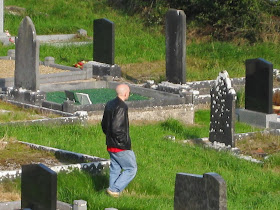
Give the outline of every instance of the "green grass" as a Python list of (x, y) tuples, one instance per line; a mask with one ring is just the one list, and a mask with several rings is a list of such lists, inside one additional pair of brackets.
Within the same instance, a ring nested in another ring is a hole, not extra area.
[[(85, 1), (71, 0), (66, 3), (62, 0), (56, 1), (52, 0), (46, 1), (41, 1), (29, 0), (25, 1), (7, 0), (4, 5), (15, 5), (26, 8), (26, 14), (19, 16), (5, 14), (5, 23), (4, 27), (10, 31), (12, 35), (16, 35), (20, 22), (25, 15), (29, 15), (35, 24), (36, 30), (39, 35), (46, 34), (75, 33), (80, 28), (87, 30), (89, 36), (93, 37), (93, 20), (100, 18), (107, 18), (115, 23), (115, 63), (122, 65), (133, 63), (138, 63), (151, 62), (160, 61), (165, 62), (165, 44), (164, 29), (160, 27), (146, 27), (143, 20), (136, 15), (130, 16), (122, 12), (109, 7), (104, 0)], [(279, 43), (257, 43), (253, 45), (246, 43), (239, 44), (223, 42), (198, 42), (188, 40), (187, 49), (187, 80), (190, 81), (211, 79), (215, 79), (220, 71), (225, 70), (229, 72), (230, 77), (245, 77), (245, 60), (260, 57), (274, 64), (274, 68), (280, 68), (280, 63), (278, 53)], [(81, 60), (93, 60), (93, 47), (90, 43), (89, 45), (66, 47), (57, 47), (46, 45), (42, 45), (40, 51), (40, 59), (43, 60), (48, 56), (55, 57), (56, 63), (71, 66)], [(7, 50), (15, 46), (3, 47), (0, 48), (0, 55), (7, 55)], [(158, 69), (158, 73), (164, 78), (164, 69)], [(144, 72), (154, 71), (152, 69), (143, 69)], [(127, 72), (128, 78), (134, 76)], [(153, 68), (157, 69), (157, 65)]]
[[(99, 88), (95, 89), (92, 89), (76, 90), (72, 92), (79, 93), (83, 93), (88, 94), (93, 104), (96, 104), (105, 103), (112, 99), (116, 97), (116, 93), (115, 90), (111, 89), (103, 88)], [(67, 99), (65, 93), (63, 92), (57, 91), (59, 92), (49, 92), (46, 94), (46, 98), (49, 102), (50, 101), (58, 103), (62, 103)], [(130, 93), (130, 96), (128, 100), (129, 101), (146, 100), (150, 98), (142, 96), (140, 96), (142, 95)]]
[[(197, 126), (185, 126), (175, 120), (170, 120), (160, 123), (149, 125), (131, 126), (131, 131), (132, 145), (137, 158), (138, 168), (138, 172), (136, 177), (128, 187), (126, 192), (123, 197), (116, 199), (107, 196), (104, 191), (108, 184), (108, 173), (93, 178), (90, 174), (85, 173), (75, 172), (68, 174), (58, 174), (58, 199), (67, 202), (72, 203), (76, 199), (85, 199), (88, 203), (88, 209), (103, 209), (107, 207), (114, 207), (120, 209), (173, 209), (174, 186), (176, 173), (182, 172), (186, 173), (201, 174), (209, 172), (215, 172), (221, 175), (225, 179), (227, 184), (228, 204), (228, 209), (277, 209), (280, 203), (279, 191), (280, 177), (279, 173), (273, 169), (279, 167), (279, 159), (273, 159), (263, 165), (251, 163), (247, 161), (238, 159), (227, 153), (203, 148), (199, 146), (183, 145), (181, 143), (173, 142), (163, 139), (168, 135), (174, 135), (177, 141), (197, 137), (207, 137), (209, 128), (208, 120), (210, 113), (206, 111), (198, 111), (195, 116)], [(35, 125), (31, 126), (24, 126), (2, 127), (0, 131), (0, 136), (13, 136), (20, 140), (87, 154), (105, 158), (110, 158), (106, 150), (105, 138), (100, 125), (92, 125), (84, 126), (76, 125), (52, 126), (48, 127), (44, 126)], [(246, 131), (251, 131), (252, 128), (247, 127)]]

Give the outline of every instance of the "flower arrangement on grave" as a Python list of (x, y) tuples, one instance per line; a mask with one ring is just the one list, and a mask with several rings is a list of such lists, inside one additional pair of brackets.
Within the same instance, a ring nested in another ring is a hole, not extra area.
[(83, 65), (87, 63), (88, 61), (83, 60), (81, 61), (80, 61), (75, 64), (72, 65), (77, 68), (83, 69)]
[(14, 39), (10, 34), (8, 30), (5, 30), (6, 36), (9, 37), (9, 42), (13, 43), (14, 44), (15, 44), (15, 40)]

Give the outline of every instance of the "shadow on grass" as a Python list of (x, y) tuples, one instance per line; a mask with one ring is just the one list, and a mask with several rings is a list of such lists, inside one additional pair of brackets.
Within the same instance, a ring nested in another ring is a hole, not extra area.
[(107, 172), (106, 174), (100, 175), (95, 175), (90, 178), (92, 178), (93, 188), (96, 190), (94, 191), (100, 192), (98, 191), (103, 191), (108, 188), (109, 184), (109, 175)]

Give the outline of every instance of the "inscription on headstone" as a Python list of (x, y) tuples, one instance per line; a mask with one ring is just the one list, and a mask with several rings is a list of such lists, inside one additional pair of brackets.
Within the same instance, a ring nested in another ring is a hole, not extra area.
[(33, 164), (29, 165), (22, 165), (21, 190), (21, 208), (27, 208), (39, 210), (56, 210), (57, 200), (57, 174), (46, 166), (42, 164)]
[(98, 19), (94, 20), (94, 24), (93, 29), (94, 33), (93, 46), (93, 55), (94, 59), (92, 60), (99, 62), (113, 65), (114, 64), (115, 44), (115, 28), (114, 23), (107, 19), (103, 18), (104, 19)]
[(173, 9), (169, 9), (166, 15), (166, 78), (169, 82), (179, 84), (186, 84), (186, 16), (184, 12), (185, 11)]
[(222, 71), (224, 72), (220, 72), (215, 82), (215, 85), (210, 89), (211, 101), (210, 122), (209, 141), (214, 142), (214, 141), (235, 147), (234, 135), (234, 131), (235, 103), (236, 95), (235, 91), (232, 87), (227, 71)]
[(226, 184), (223, 178), (219, 174), (213, 173), (205, 173), (202, 177), (202, 175), (189, 174), (183, 173), (177, 173), (176, 178), (175, 184), (174, 203), (174, 210), (227, 210), (227, 197)]
[(25, 17), (22, 21), (19, 28), (18, 32), (18, 36), (16, 39), (16, 46), (15, 71), (14, 84), (15, 88), (20, 88), (33, 91), (37, 91), (39, 88), (39, 41), (36, 40), (36, 33), (34, 25), (32, 21), (29, 17)]
[(245, 61), (246, 67), (245, 92), (245, 109), (253, 111), (260, 112), (268, 114), (273, 114), (272, 106), (273, 86), (273, 65), (269, 62), (261, 58), (251, 59)]

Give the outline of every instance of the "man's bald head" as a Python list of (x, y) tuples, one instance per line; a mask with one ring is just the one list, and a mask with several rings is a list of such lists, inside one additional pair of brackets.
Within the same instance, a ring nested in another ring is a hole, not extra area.
[(124, 84), (121, 84), (117, 86), (116, 89), (117, 96), (124, 101), (128, 99), (130, 91), (130, 89), (128, 85)]

